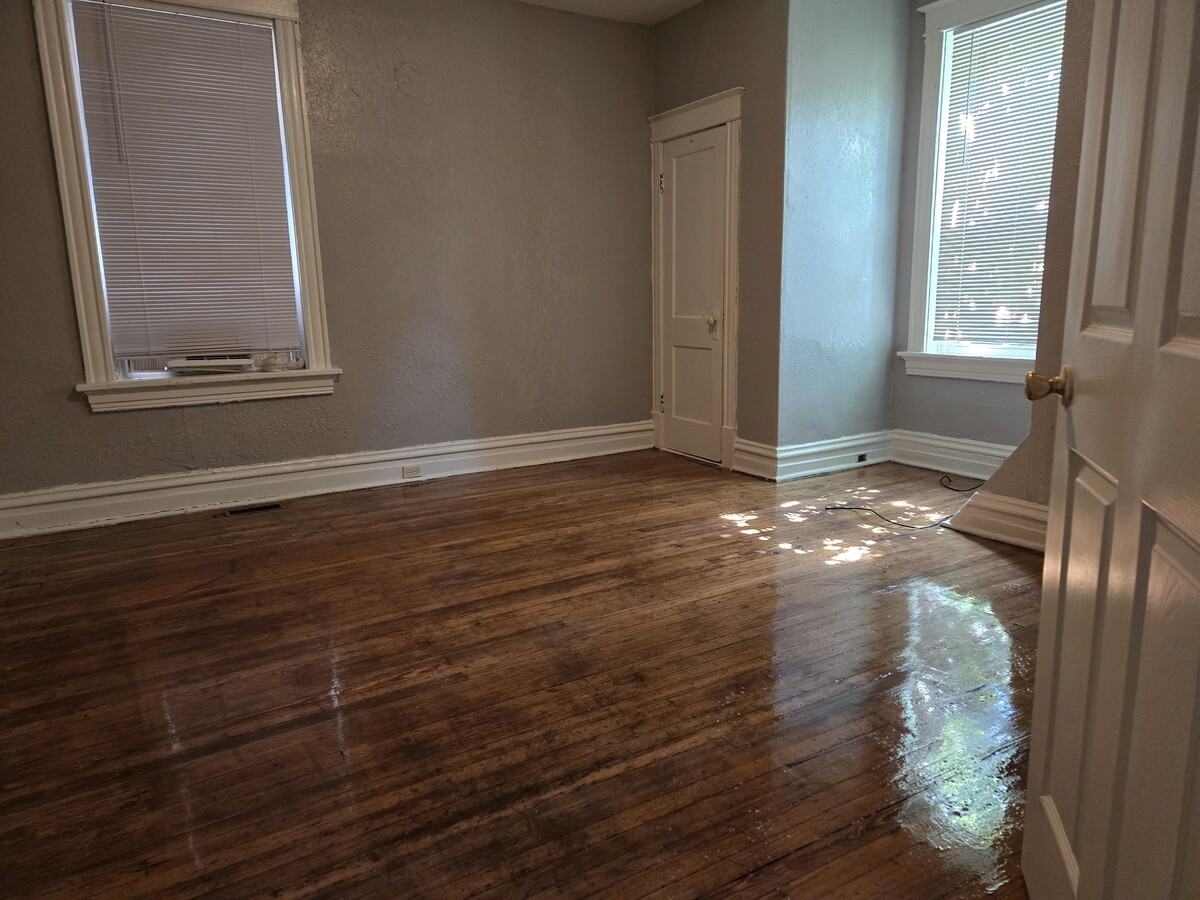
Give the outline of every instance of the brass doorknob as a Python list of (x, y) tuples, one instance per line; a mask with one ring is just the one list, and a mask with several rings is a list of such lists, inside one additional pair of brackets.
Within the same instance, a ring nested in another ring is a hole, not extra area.
[(1033, 401), (1040, 400), (1054, 393), (1061, 397), (1063, 406), (1069, 406), (1073, 396), (1073, 370), (1068, 366), (1064, 366), (1059, 376), (1049, 376), (1029, 371), (1025, 377), (1025, 395), (1028, 400)]

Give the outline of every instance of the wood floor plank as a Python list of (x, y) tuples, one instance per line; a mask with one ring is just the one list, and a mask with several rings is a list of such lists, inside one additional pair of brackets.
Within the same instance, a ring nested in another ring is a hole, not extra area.
[(964, 502), (928, 472), (892, 464), (774, 485), (653, 451), (290, 501), (280, 509), (237, 518), (201, 514), (0, 543), (0, 858), (0, 896), (286, 896), (290, 897), (633, 896), (1024, 896), (1016, 865), (1040, 583), (1039, 556), (935, 527), (914, 530), (835, 505), (870, 505), (895, 522), (930, 526)]

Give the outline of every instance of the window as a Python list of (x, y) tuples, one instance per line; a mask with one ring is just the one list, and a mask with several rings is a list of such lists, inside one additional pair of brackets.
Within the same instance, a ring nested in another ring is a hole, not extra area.
[(211, 10), (130, 0), (36, 0), (39, 34), (82, 337), (86, 382), (78, 386), (96, 411), (330, 393), (338, 371), (331, 366), (326, 335), (301, 87), (294, 0), (207, 0)]
[(1019, 382), (1035, 355), (1064, 31), (1066, 0), (1031, 4), (1002, 0), (944, 0), (925, 9), (928, 27), (913, 272), (909, 351), (903, 353), (908, 373)]

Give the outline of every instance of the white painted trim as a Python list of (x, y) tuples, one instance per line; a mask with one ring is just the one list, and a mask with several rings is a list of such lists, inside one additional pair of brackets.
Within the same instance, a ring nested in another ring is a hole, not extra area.
[(82, 135), (76, 124), (80, 119), (71, 48), (72, 42), (68, 19), (62, 0), (35, 0), (33, 5), (48, 117), (54, 150), (69, 262), (72, 276), (86, 383), (114, 382), (116, 378), (104, 309), (99, 257), (92, 231), (93, 214)]
[(308, 369), (327, 370), (334, 366), (329, 342), (317, 226), (315, 186), (313, 177), (311, 147), (300, 44), (299, 22), (282, 18), (275, 22), (277, 65), (293, 208), (296, 251), (301, 284), (302, 325)]
[(926, 376), (1023, 384), (1027, 373), (1033, 368), (1034, 359), (970, 357), (912, 351), (902, 351), (897, 354), (904, 359), (906, 374), (912, 376)]
[(278, 372), (257, 372), (217, 375), (125, 380), (99, 384), (78, 384), (76, 390), (87, 395), (92, 410), (99, 412), (223, 403), (270, 398), (331, 394), (341, 369), (301, 370)]
[(984, 479), (991, 476), (996, 470), (1015, 450), (1014, 446), (895, 429), (892, 433), (891, 461), (963, 476)]
[(209, 12), (220, 12), (280, 20), (300, 20), (298, 0), (180, 0), (175, 5), (197, 9)]
[(298, 0), (121, 0), (121, 2), (150, 9), (158, 9), (170, 12), (196, 13), (202, 15), (218, 15), (246, 21), (263, 20), (299, 20)]
[(650, 187), (652, 199), (652, 219), (651, 226), (652, 248), (651, 288), (652, 304), (652, 352), (651, 405), (655, 447), (662, 448), (664, 441), (664, 403), (662, 369), (663, 365), (662, 350), (661, 294), (662, 274), (660, 261), (662, 257), (662, 229), (661, 222), (663, 163), (663, 146), (661, 142), (651, 142), (651, 172)]
[(193, 511), (268, 502), (304, 496), (402, 483), (404, 466), (422, 466), (422, 477), (413, 481), (648, 449), (652, 446), (651, 424), (647, 421), (472, 440), (446, 442), (385, 451), (367, 452), (147, 477), (121, 481), (67, 486), (0, 496), (0, 538), (13, 538), (45, 532), (68, 530)]
[(774, 481), (777, 476), (778, 466), (777, 447), (735, 437), (733, 458), (730, 468), (738, 472)]
[[(48, 115), (51, 129), (80, 336), (85, 379), (80, 389), (87, 393), (93, 409), (138, 408), (132, 397), (152, 394), (140, 381), (118, 379), (111, 347), (83, 135), (77, 78), (73, 58), (73, 34), (66, 0), (33, 0)], [(299, 46), (298, 8), (295, 0), (197, 0), (183, 4), (188, 8), (222, 13), (272, 16), (274, 30), (295, 237), (301, 292), (304, 344), (309, 386), (320, 386), (320, 390), (298, 391), (303, 378), (288, 383), (293, 388), (280, 394), (260, 389), (255, 397), (292, 396), (302, 393), (330, 393), (334, 383), (330, 375), (336, 373), (329, 347), (320, 263), (310, 148)], [(158, 407), (249, 399), (244, 375), (213, 376), (204, 392), (161, 389), (147, 406)], [(102, 397), (120, 387), (121, 407), (109, 406)], [(218, 389), (223, 382), (229, 390)]]
[[(892, 461), (951, 474), (977, 478), (988, 478), (1014, 450), (1013, 446), (900, 430), (884, 430), (839, 438), (792, 445), (772, 446), (739, 438), (735, 439), (732, 469), (736, 471), (776, 481), (827, 473)], [(857, 456), (866, 453), (867, 461), (859, 462)]]
[[(733, 441), (736, 437), (737, 405), (737, 365), (739, 292), (739, 203), (741, 120), (737, 117), (726, 124), (726, 199), (725, 286), (722, 325), (725, 331), (723, 336), (722, 423), (723, 427), (722, 464), (729, 467), (732, 459)], [(731, 433), (729, 440), (723, 439), (726, 431)]]
[(936, 30), (926, 35), (920, 115), (918, 152), (915, 176), (915, 214), (909, 294), (909, 330), (908, 349), (915, 351), (924, 351), (930, 311), (929, 294), (929, 274), (936, 263), (935, 256), (936, 248), (934, 211), (939, 203), (939, 197), (935, 196), (936, 178), (943, 149), (940, 142), (942, 107), (941, 98), (948, 85), (950, 71), (944, 65), (946, 43), (943, 32)]
[(951, 527), (961, 532), (1001, 541), (1041, 552), (1045, 551), (1048, 514), (1048, 505), (1029, 502), (980, 490), (974, 494), (950, 522)]
[(741, 87), (736, 87), (649, 117), (652, 142), (663, 142), (718, 126), (741, 118), (741, 104), (745, 89)]
[(936, 0), (918, 9), (926, 16), (926, 36), (933, 32), (954, 30), (961, 27), (977, 25), (989, 19), (1007, 15), (1023, 9), (1030, 9), (1046, 5), (1055, 0)]
[[(662, 212), (663, 144), (666, 140), (714, 127), (726, 126), (726, 170), (725, 281), (721, 322), (724, 329), (722, 367), (722, 445), (720, 465), (735, 469), (735, 446), (737, 411), (737, 364), (739, 288), (738, 249), (741, 127), (740, 114), (744, 88), (735, 88), (651, 117), (652, 127), (651, 157), (652, 233), (652, 419), (654, 426), (654, 446), (663, 447), (662, 401), (664, 389), (662, 342)], [(676, 116), (683, 116), (682, 131), (671, 130)]]
[[(735, 459), (737, 439), (736, 428), (728, 426), (722, 426), (722, 465), (728, 468), (732, 468)], [(660, 443), (656, 441), (656, 446), (660, 446)]]
[[(839, 471), (871, 465), (891, 460), (892, 432), (886, 430), (803, 444), (785, 445), (775, 447), (739, 438), (735, 440), (732, 468), (736, 471), (775, 481), (784, 481), (796, 478)], [(858, 460), (858, 456), (864, 454), (868, 458), (864, 461)]]
[[(383, 451), (348, 454), (63, 487), (0, 496), (0, 539), (111, 524), (118, 522), (402, 483), (404, 466), (422, 466), (421, 480), (646, 449), (654, 445), (651, 421), (472, 440), (454, 441)], [(943, 472), (983, 478), (992, 472), (1013, 447), (903, 431), (882, 431), (804, 444), (776, 447), (734, 437), (731, 429), (722, 436), (732, 444), (732, 469), (775, 482), (860, 467), (891, 460)], [(953, 523), (959, 530), (1036, 549), (1044, 547), (1045, 507), (980, 491)], [(867, 453), (867, 462), (856, 460), (859, 453)]]
[[(879, 431), (797, 445), (787, 445), (777, 448), (777, 481), (784, 481), (800, 477), (846, 470), (888, 461), (890, 457), (892, 437), (890, 431)], [(859, 455), (865, 455), (867, 460), (859, 461)]]

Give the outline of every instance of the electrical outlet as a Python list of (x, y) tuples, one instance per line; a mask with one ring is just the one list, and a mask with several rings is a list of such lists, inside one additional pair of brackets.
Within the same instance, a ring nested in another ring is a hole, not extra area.
[(407, 479), (416, 478), (420, 478), (422, 473), (421, 466), (417, 465), (412, 466), (402, 466), (402, 478)]
[(867, 462), (867, 453), (860, 453), (857, 457), (857, 462)]

